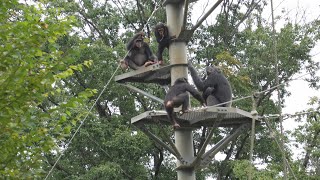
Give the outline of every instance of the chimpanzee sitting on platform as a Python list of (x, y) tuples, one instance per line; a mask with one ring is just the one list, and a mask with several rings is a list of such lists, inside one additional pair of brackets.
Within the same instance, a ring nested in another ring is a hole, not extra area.
[(207, 105), (210, 106), (221, 104), (220, 107), (231, 107), (232, 93), (231, 87), (229, 82), (220, 69), (214, 66), (207, 66), (206, 69), (207, 76), (206, 78), (202, 80), (198, 75), (195, 69), (192, 65), (193, 64), (189, 63), (188, 68), (191, 74), (193, 80), (196, 86), (199, 91), (202, 91), (203, 95), (202, 95), (205, 100)]
[(153, 55), (151, 50), (149, 46), (146, 42), (143, 41), (144, 37), (144, 33), (142, 32), (138, 32), (140, 33), (135, 34), (132, 39), (128, 42), (127, 47), (128, 53), (124, 60), (121, 60), (120, 63), (121, 68), (124, 70), (128, 68), (128, 66), (132, 69), (136, 70), (143, 66), (148, 66), (156, 63), (157, 62), (157, 58)]
[(173, 86), (170, 87), (165, 97), (164, 104), (166, 110), (168, 115), (169, 120), (173, 122), (174, 129), (175, 128), (179, 128), (180, 126), (176, 120), (174, 116), (174, 108), (176, 108), (182, 105), (182, 113), (187, 112), (188, 108), (189, 98), (189, 96), (187, 92), (190, 92), (192, 96), (196, 98), (203, 106), (206, 106), (205, 101), (202, 97), (200, 93), (192, 86), (189, 84), (186, 78), (178, 78), (175, 82)]

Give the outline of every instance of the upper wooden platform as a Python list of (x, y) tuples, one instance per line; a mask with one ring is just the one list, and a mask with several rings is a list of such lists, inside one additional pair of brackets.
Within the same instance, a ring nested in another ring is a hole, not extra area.
[(170, 65), (166, 66), (160, 66), (159, 64), (155, 64), (147, 67), (143, 67), (137, 70), (132, 70), (126, 73), (119, 75), (115, 77), (115, 81), (119, 83), (131, 82), (150, 83), (155, 83), (159, 84), (164, 85), (170, 84), (171, 80), (170, 73)]
[[(237, 108), (229, 107), (217, 107), (209, 106), (207, 107), (197, 108), (193, 108), (188, 112), (181, 115), (178, 113), (176, 113), (176, 118), (179, 123), (181, 127), (190, 127), (197, 128), (203, 126), (211, 127), (209, 126), (227, 127), (244, 124), (245, 123), (252, 123), (252, 117), (251, 113), (242, 110)], [(153, 124), (158, 123), (170, 125), (173, 124), (168, 120), (166, 111), (162, 110), (158, 111), (148, 111), (141, 114), (131, 119), (131, 123), (137, 126), (141, 124)]]
[(129, 72), (116, 76), (115, 77), (115, 81), (119, 83), (133, 82), (146, 83), (156, 83), (162, 85), (169, 85), (171, 82), (171, 67), (174, 66), (187, 66), (187, 64), (181, 64), (169, 65), (161, 66), (158, 64), (154, 64), (146, 67), (141, 67), (140, 69), (136, 70), (130, 70)]

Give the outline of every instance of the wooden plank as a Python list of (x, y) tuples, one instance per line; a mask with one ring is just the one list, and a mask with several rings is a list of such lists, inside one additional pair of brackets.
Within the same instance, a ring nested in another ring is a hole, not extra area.
[[(175, 110), (176, 114), (176, 118), (182, 127), (190, 127), (197, 128), (203, 126), (207, 126), (209, 127), (214, 125), (218, 120), (218, 127), (228, 127), (242, 124), (247, 123), (251, 123), (252, 119), (252, 115), (250, 113), (237, 108), (229, 107), (217, 107), (209, 106), (211, 107), (195, 108), (191, 109), (191, 111), (183, 114), (179, 115), (177, 110)], [(140, 124), (154, 124), (159, 122), (166, 125), (171, 125), (171, 123), (167, 117), (166, 111), (163, 110), (159, 111), (148, 111), (137, 116), (132, 118), (131, 123), (137, 126)], [(261, 122), (258, 119), (257, 123)], [(221, 121), (218, 119), (222, 117)]]
[(133, 82), (150, 83), (155, 83), (159, 84), (164, 85), (170, 84), (171, 80), (170, 75), (170, 70), (171, 66), (170, 65), (164, 66), (160, 66), (159, 64), (155, 64), (147, 67), (141, 67), (140, 69), (127, 72), (127, 73), (122, 74), (115, 77), (115, 81), (119, 83)]

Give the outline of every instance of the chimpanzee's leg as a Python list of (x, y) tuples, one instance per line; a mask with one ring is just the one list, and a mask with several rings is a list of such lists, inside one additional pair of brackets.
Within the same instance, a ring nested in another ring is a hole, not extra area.
[(128, 59), (130, 60), (127, 60), (128, 65), (131, 69), (135, 70), (139, 69), (139, 67), (132, 59)]
[(183, 93), (181, 94), (180, 94), (176, 96), (172, 99), (174, 107), (178, 107), (184, 104), (187, 98), (188, 98), (188, 94), (187, 93)]
[(206, 100), (207, 106), (211, 106), (216, 105), (222, 103), (213, 95), (209, 95)]
[(182, 110), (178, 113), (182, 114), (186, 112), (188, 112), (189, 102), (189, 95), (186, 93), (182, 93), (184, 94), (181, 94), (175, 97), (173, 101), (174, 103), (174, 107), (178, 107), (182, 105)]
[(168, 115), (169, 120), (173, 122), (174, 129), (175, 128), (179, 128), (180, 126), (177, 122), (174, 117), (174, 101), (172, 100), (168, 100), (170, 101), (167, 101), (164, 103), (166, 111)]
[(202, 94), (203, 99), (205, 100), (210, 96), (208, 95), (213, 95), (214, 89), (213, 87), (209, 87), (207, 88), (206, 88), (204, 92)]
[(187, 93), (183, 93), (182, 95), (181, 93), (181, 98), (185, 99), (184, 100), (182, 106), (182, 113), (184, 113), (188, 111), (189, 103), (189, 95)]

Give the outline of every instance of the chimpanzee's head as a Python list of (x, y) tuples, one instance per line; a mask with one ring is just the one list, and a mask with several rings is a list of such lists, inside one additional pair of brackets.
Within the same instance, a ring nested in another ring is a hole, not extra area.
[(141, 48), (143, 43), (143, 39), (141, 38), (137, 38), (135, 41), (135, 47), (140, 48)]
[(221, 73), (221, 70), (215, 66), (207, 66), (206, 69), (207, 76), (209, 76), (211, 74), (217, 73)]
[(187, 79), (188, 78), (183, 77), (176, 79), (176, 80), (174, 84), (183, 83), (187, 83), (188, 82)]

